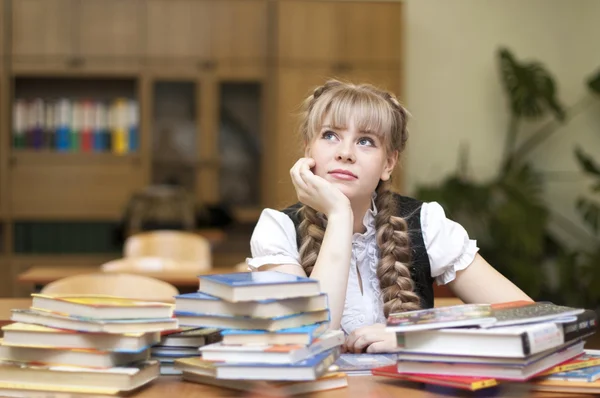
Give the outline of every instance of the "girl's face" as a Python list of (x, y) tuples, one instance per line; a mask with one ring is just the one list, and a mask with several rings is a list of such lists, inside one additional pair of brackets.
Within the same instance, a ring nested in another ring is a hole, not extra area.
[(314, 173), (330, 182), (340, 189), (350, 200), (357, 199), (370, 199), (380, 180), (388, 180), (396, 163), (397, 153), (387, 154), (381, 135), (366, 131), (359, 131), (351, 117), (347, 126), (340, 127), (332, 126), (331, 119), (326, 117), (320, 130), (315, 132), (315, 136), (306, 149), (306, 156), (314, 158), (316, 165), (313, 170)]

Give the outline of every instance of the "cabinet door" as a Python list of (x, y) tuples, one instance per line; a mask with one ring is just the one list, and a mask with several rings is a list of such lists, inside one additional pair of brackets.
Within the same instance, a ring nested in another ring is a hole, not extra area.
[(210, 56), (210, 2), (194, 0), (146, 0), (147, 25), (146, 34), (147, 45), (145, 53), (151, 66), (187, 67), (196, 68), (201, 60), (207, 60)]
[(64, 66), (66, 61), (73, 56), (74, 47), (73, 40), (72, 22), (73, 2), (69, 0), (12, 0), (12, 7), (11, 23), (12, 30), (11, 34), (12, 44), (12, 61), (13, 67), (17, 72), (21, 68), (39, 68), (57, 66)]
[(287, 65), (291, 63), (318, 64), (328, 64), (334, 62), (338, 57), (340, 49), (340, 38), (338, 24), (338, 3), (333, 1), (327, 2), (291, 0), (278, 2), (277, 7), (277, 51), (280, 62)]
[(339, 2), (337, 6), (341, 39), (341, 49), (339, 61), (352, 64), (395, 64), (400, 62), (401, 48), (401, 21), (402, 4), (398, 2)]
[(261, 0), (222, 0), (212, 2), (211, 35), (211, 44), (213, 58), (219, 68), (233, 66), (240, 68), (251, 66), (258, 66), (262, 67), (266, 65), (268, 24), (267, 1)]
[(78, 52), (85, 67), (100, 67), (104, 70), (111, 68), (135, 67), (141, 65), (142, 45), (142, 27), (143, 3), (139, 0), (79, 0), (77, 20), (77, 41)]
[(306, 97), (318, 86), (323, 84), (331, 75), (330, 69), (324, 68), (303, 68), (283, 67), (278, 70), (276, 80), (276, 110), (271, 139), (265, 140), (264, 152), (269, 155), (267, 161), (273, 164), (265, 166), (265, 182), (271, 184), (265, 192), (269, 196), (265, 198), (268, 206), (284, 207), (297, 201), (296, 193), (290, 178), (289, 171), (295, 162), (303, 155), (302, 140), (298, 132), (300, 106)]

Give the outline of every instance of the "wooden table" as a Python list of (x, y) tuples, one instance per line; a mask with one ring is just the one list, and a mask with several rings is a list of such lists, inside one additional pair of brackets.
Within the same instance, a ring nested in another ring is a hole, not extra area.
[[(588, 397), (592, 395), (541, 393), (529, 392), (524, 385), (517, 385), (510, 387), (499, 387), (474, 393), (456, 389), (408, 382), (381, 377), (369, 376), (348, 376), (348, 387), (339, 389), (310, 394), (310, 398), (386, 398), (399, 397), (404, 398), (463, 397), (473, 396), (516, 397), (531, 397), (540, 398), (563, 397), (573, 398), (578, 397)], [(183, 381), (177, 376), (163, 376), (129, 397), (134, 398), (155, 398), (172, 397), (183, 398), (190, 397), (217, 398), (234, 397), (257, 398), (266, 396), (258, 391), (253, 393), (247, 393)]]

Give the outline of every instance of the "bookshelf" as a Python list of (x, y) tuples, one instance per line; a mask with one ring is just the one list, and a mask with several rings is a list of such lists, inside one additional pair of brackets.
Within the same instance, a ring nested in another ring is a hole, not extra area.
[[(269, 0), (0, 0), (0, 282), (0, 296), (10, 293), (10, 278), (29, 265), (66, 263), (95, 264), (117, 255), (107, 242), (111, 227), (118, 223), (132, 194), (150, 184), (176, 180), (190, 190), (198, 204), (227, 204), (238, 222), (246, 226), (256, 221), (263, 207), (279, 208), (296, 201), (288, 170), (297, 156), (294, 112), (312, 87), (333, 76), (359, 81), (368, 81), (385, 86), (398, 93), (401, 89), (401, 1)], [(82, 136), (76, 136), (77, 146), (58, 149), (52, 138), (24, 139), (25, 145), (14, 145), (14, 107), (21, 99), (28, 103), (42, 98), (44, 104), (62, 100), (113, 103), (117, 98), (137, 102), (137, 139), (131, 150), (115, 152), (106, 142), (97, 150), (84, 149)], [(57, 238), (86, 234), (105, 244), (103, 249), (81, 242), (79, 251), (39, 238), (40, 234)], [(245, 256), (231, 253), (231, 262)]]

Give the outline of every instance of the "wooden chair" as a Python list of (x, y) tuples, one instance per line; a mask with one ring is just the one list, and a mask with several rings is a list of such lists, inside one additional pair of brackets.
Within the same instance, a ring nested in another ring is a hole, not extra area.
[(115, 272), (141, 274), (152, 276), (152, 273), (160, 273), (164, 272), (171, 273), (197, 273), (198, 269), (196, 263), (182, 262), (167, 258), (157, 257), (126, 257), (107, 262), (101, 265), (100, 269), (104, 272)]
[(186, 270), (199, 271), (206, 271), (212, 269), (212, 261), (211, 248), (208, 239), (193, 233), (182, 231), (161, 230), (141, 233), (132, 236), (127, 239), (124, 246), (124, 258), (161, 258), (175, 261), (182, 268)]
[(179, 294), (178, 289), (168, 283), (148, 276), (120, 273), (91, 273), (71, 276), (53, 282), (45, 286), (41, 291), (42, 294), (55, 295), (106, 295), (150, 301), (174, 302), (174, 296)]

